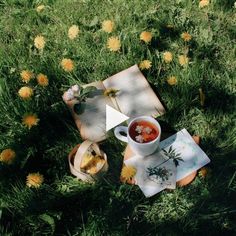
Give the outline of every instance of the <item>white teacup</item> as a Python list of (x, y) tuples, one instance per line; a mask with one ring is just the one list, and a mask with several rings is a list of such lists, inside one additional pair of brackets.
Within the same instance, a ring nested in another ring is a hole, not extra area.
[[(120, 140), (128, 143), (133, 151), (137, 154), (144, 156), (147, 156), (155, 152), (159, 146), (161, 134), (161, 129), (160, 125), (154, 118), (147, 116), (140, 116), (130, 121), (128, 127), (123, 126), (119, 126), (115, 128), (114, 133), (117, 139), (118, 138)], [(136, 141), (131, 137), (129, 132), (130, 130), (130, 128), (134, 122), (138, 122), (139, 121), (147, 121), (154, 125), (157, 130), (158, 130), (158, 134), (156, 138), (150, 142), (140, 143)], [(125, 133), (127, 135), (122, 135), (121, 133)]]

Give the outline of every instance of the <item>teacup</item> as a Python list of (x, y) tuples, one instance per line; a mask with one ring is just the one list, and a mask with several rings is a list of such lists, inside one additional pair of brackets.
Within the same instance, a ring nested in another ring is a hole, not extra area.
[[(142, 116), (132, 119), (127, 127), (123, 126), (119, 126), (115, 128), (114, 133), (116, 137), (120, 140), (128, 143), (133, 151), (137, 154), (144, 156), (147, 156), (155, 152), (159, 146), (160, 142), (161, 133), (161, 129), (160, 125), (154, 118), (147, 116)], [(125, 135), (121, 134), (124, 133)]]

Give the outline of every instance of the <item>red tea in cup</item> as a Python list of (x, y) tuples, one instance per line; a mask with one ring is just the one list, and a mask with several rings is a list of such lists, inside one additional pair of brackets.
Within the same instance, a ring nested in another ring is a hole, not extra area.
[(132, 124), (131, 125), (129, 129), (129, 134), (132, 139), (136, 142), (141, 143), (146, 143), (150, 142), (154, 140), (158, 137), (159, 133), (159, 131), (157, 127), (152, 123), (148, 121), (142, 120), (138, 121), (136, 121)]

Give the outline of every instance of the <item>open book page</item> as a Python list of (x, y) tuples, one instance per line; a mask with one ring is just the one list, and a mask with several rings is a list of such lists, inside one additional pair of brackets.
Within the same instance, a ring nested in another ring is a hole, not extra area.
[(65, 103), (69, 106), (77, 126), (79, 128), (82, 139), (88, 139), (92, 141), (97, 142), (104, 140), (106, 137), (106, 104), (114, 108), (112, 101), (109, 97), (103, 95), (105, 89), (102, 82), (98, 81), (84, 86), (83, 87), (93, 86), (97, 88), (91, 95), (87, 98), (85, 103), (81, 103), (82, 105), (82, 112), (78, 114), (74, 111), (74, 104), (79, 103), (75, 100), (73, 100)]
[(179, 181), (193, 172), (199, 169), (210, 162), (210, 160), (203, 150), (197, 145), (191, 136), (186, 129), (182, 129), (182, 130), (168, 138), (164, 140), (160, 143), (161, 148), (166, 151), (167, 155), (170, 154), (173, 156), (177, 156), (177, 155), (182, 159), (178, 161), (176, 180), (177, 181)]
[(132, 118), (142, 115), (149, 115), (155, 117), (164, 113), (165, 113), (165, 109), (145, 78), (139, 69), (137, 65), (131, 67), (114, 75), (103, 81), (105, 89), (112, 88), (119, 90), (115, 99), (116, 99), (119, 109), (122, 113)]

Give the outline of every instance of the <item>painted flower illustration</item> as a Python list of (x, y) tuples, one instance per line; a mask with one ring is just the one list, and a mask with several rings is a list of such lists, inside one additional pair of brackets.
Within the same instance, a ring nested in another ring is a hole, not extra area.
[(154, 167), (148, 167), (147, 170), (148, 178), (153, 181), (156, 182), (160, 182), (167, 181), (172, 174), (165, 166), (163, 167), (156, 166)]

